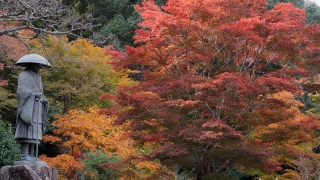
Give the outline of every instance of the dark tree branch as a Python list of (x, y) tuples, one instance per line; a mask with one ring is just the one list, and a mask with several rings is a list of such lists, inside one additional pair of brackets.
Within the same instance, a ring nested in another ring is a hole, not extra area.
[[(31, 30), (35, 32), (34, 37), (36, 37), (40, 34), (64, 35), (68, 35), (76, 37), (81, 36), (76, 32), (85, 31), (91, 31), (94, 27), (91, 22), (93, 22), (91, 15), (85, 16), (81, 16), (74, 11), (69, 7), (65, 5), (59, 0), (27, 0), (29, 1), (21, 0), (0, 0), (0, 21), (3, 26), (0, 29), (0, 35), (8, 35), (17, 39), (22, 40), (24, 36), (19, 36), (19, 30)], [(33, 38), (28, 36), (28, 39)]]

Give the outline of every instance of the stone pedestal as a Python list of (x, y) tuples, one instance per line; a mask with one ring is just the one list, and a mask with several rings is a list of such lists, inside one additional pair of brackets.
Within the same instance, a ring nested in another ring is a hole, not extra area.
[(29, 161), (22, 161), (24, 160), (20, 161), (16, 161), (15, 160), (14, 165), (20, 165), (35, 166), (46, 166), (47, 164), (45, 162), (41, 161), (38, 159), (37, 160)]
[(5, 166), (1, 168), (0, 173), (0, 179), (3, 180), (58, 180), (58, 172), (56, 168), (52, 168), (46, 165), (31, 165), (33, 166), (25, 165), (15, 165), (11, 166)]

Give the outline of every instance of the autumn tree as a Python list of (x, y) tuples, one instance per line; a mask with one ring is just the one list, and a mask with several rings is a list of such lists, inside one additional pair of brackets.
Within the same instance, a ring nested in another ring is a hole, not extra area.
[(294, 160), (301, 154), (311, 153), (302, 148), (303, 144), (313, 140), (312, 134), (319, 125), (315, 118), (303, 115), (298, 109), (302, 106), (295, 99), (302, 94), (302, 79), (307, 80), (317, 67), (319, 48), (319, 24), (307, 25), (305, 19), (305, 11), (294, 7), (292, 3), (276, 5), (272, 10), (265, 10), (266, 1), (262, 0), (240, 1), (180, 0), (170, 0), (160, 8), (152, 1), (144, 1), (135, 8), (144, 20), (138, 24), (142, 29), (136, 30), (135, 43), (141, 45), (136, 47), (126, 47), (125, 54), (108, 48), (106, 53), (113, 55), (115, 68), (133, 69), (141, 83), (137, 86), (124, 86), (119, 88), (117, 96), (105, 95), (101, 98), (111, 98), (116, 102), (114, 108), (103, 110), (107, 114), (116, 114), (118, 124), (130, 122), (132, 127), (132, 137), (141, 144), (156, 143), (149, 157), (156, 158), (169, 167), (179, 165), (181, 171), (185, 171), (192, 177), (198, 179), (230, 178), (231, 171), (235, 169), (246, 172), (257, 169), (264, 171), (286, 171), (285, 166), (294, 169)]
[[(105, 115), (101, 115), (98, 108), (90, 107), (86, 111), (80, 110), (70, 110), (68, 114), (64, 115), (57, 115), (57, 120), (52, 123), (55, 128), (54, 135), (47, 135), (43, 137), (45, 142), (53, 143), (61, 147), (61, 154), (55, 157), (50, 158), (45, 156), (40, 157), (51, 165), (59, 168), (60, 176), (66, 178), (71, 178), (77, 169), (81, 171), (88, 179), (93, 179), (97, 178), (103, 174), (110, 176), (114, 178), (118, 177), (126, 179), (131, 179), (140, 178), (144, 179), (149, 177), (163, 177), (167, 174), (160, 169), (159, 163), (146, 159), (142, 159), (143, 152), (135, 149), (133, 146), (134, 142), (131, 138), (127, 137), (128, 132), (124, 130), (129, 124), (122, 126), (113, 126), (114, 117), (106, 117)], [(67, 157), (71, 160), (67, 163), (62, 157)]]
[[(112, 130), (111, 123), (112, 119), (101, 116), (97, 113), (98, 109), (96, 108), (89, 108), (87, 112), (80, 110), (70, 110), (68, 114), (64, 115), (56, 115), (57, 120), (55, 120), (52, 124), (54, 128), (54, 135), (45, 135), (43, 138), (45, 143), (51, 143), (59, 146), (60, 152), (56, 157), (49, 157), (43, 156), (40, 158), (49, 163), (49, 165), (59, 168), (59, 173), (62, 178), (66, 178), (71, 179), (75, 174), (76, 170), (82, 168), (84, 164), (80, 162), (83, 157), (83, 153), (86, 152), (100, 150), (106, 151), (109, 148), (116, 148), (108, 142), (118, 142), (116, 141), (110, 141), (113, 133), (117, 131), (116, 129)], [(67, 157), (68, 161), (64, 161)], [(108, 138), (107, 135), (111, 135)]]
[(82, 109), (88, 106), (96, 105), (103, 106), (109, 105), (97, 99), (103, 92), (114, 93), (118, 85), (129, 83), (134, 83), (128, 79), (125, 72), (115, 72), (108, 62), (111, 58), (104, 54), (104, 49), (96, 46), (88, 40), (83, 39), (79, 39), (73, 42), (68, 43), (65, 39), (52, 36), (49, 36), (44, 40), (45, 46), (43, 47), (39, 39), (34, 40), (30, 42), (32, 52), (40, 54), (47, 58), (51, 64), (53, 68), (40, 71), (43, 78), (43, 85), (47, 96), (51, 99), (52, 104), (61, 103), (63, 109), (62, 113), (66, 113), (72, 109)]
[(320, 22), (320, 8), (315, 2), (308, 0), (268, 0), (268, 3), (266, 7), (268, 9), (272, 9), (276, 4), (283, 3), (293, 3), (295, 7), (300, 8), (306, 10), (306, 14), (307, 22), (308, 24), (317, 23), (319, 24)]

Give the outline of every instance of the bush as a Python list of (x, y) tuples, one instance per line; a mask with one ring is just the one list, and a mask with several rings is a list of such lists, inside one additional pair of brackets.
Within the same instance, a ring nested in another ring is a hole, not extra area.
[(120, 161), (120, 159), (115, 156), (109, 156), (102, 152), (102, 151), (99, 151), (95, 152), (90, 152), (86, 154), (87, 158), (82, 161), (84, 164), (83, 168), (79, 171), (82, 177), (81, 179), (101, 180), (104, 179), (117, 179), (117, 178), (111, 176), (116, 174), (114, 171), (110, 169), (106, 169), (108, 168), (99, 166), (106, 163), (115, 163)]
[(3, 120), (0, 119), (0, 138), (1, 136), (0, 143), (0, 167), (6, 166), (7, 165), (11, 165), (16, 161), (21, 159), (20, 145), (16, 142), (14, 138), (13, 129), (11, 125), (9, 124), (5, 124)]

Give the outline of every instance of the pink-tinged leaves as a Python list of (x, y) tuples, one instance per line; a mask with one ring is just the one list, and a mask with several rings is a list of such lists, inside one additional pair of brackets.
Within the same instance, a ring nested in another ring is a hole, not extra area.
[[(144, 1), (136, 7), (143, 20), (139, 25), (140, 29), (136, 31), (135, 41), (140, 44), (134, 47), (126, 47), (126, 52), (113, 55), (119, 60), (117, 65), (141, 73), (140, 85), (120, 88), (117, 95), (113, 97), (118, 110), (117, 120), (121, 123), (129, 121), (133, 136), (143, 144), (156, 143), (158, 147), (150, 154), (161, 159), (163, 163), (170, 162), (179, 163), (178, 155), (190, 161), (195, 161), (198, 179), (203, 177), (202, 172), (219, 173), (208, 165), (213, 162), (218, 163), (217, 167), (231, 168), (238, 167), (251, 167), (252, 162), (257, 162), (257, 169), (277, 171), (283, 161), (278, 156), (285, 149), (277, 144), (287, 143), (289, 147), (297, 148), (297, 145), (288, 140), (291, 136), (306, 142), (312, 139), (310, 135), (317, 128), (316, 121), (307, 121), (300, 111), (296, 100), (302, 92), (301, 83), (305, 81), (319, 69), (316, 65), (320, 42), (318, 25), (307, 27), (305, 23), (305, 11), (295, 8), (290, 4), (278, 4), (271, 10), (265, 10), (265, 0), (240, 1), (208, 0), (168, 0), (166, 5), (159, 7), (152, 1)], [(290, 155), (285, 157), (292, 160), (297, 153)], [(285, 96), (279, 92), (289, 93), (293, 96)], [(308, 71), (314, 67), (313, 73)], [(274, 147), (278, 151), (271, 151)]]
[(6, 80), (1, 80), (0, 83), (0, 87), (5, 86), (9, 85), (8, 84), (8, 81)]
[(189, 153), (186, 147), (181, 147), (181, 145), (168, 142), (153, 151), (151, 154), (151, 156), (154, 156), (160, 158), (164, 158), (176, 156), (180, 156), (189, 154)]
[[(8, 81), (6, 80), (0, 80), (0, 87), (5, 86), (7, 86), (8, 85)], [(4, 64), (2, 63), (0, 63), (0, 70), (3, 70), (4, 66)]]
[(294, 7), (293, 3), (280, 3), (275, 6), (272, 10), (266, 12), (266, 17), (269, 17), (268, 22), (268, 23), (272, 24), (272, 26), (274, 30), (287, 28), (292, 29), (305, 25), (306, 21), (306, 14), (305, 10), (300, 9)]
[(285, 90), (291, 92), (295, 94), (299, 94), (301, 93), (301, 89), (295, 84), (294, 85), (293, 79), (285, 78), (263, 76), (259, 78), (258, 77), (257, 83), (259, 83), (261, 88), (265, 90), (263, 91), (270, 92), (279, 92), (283, 90)]

